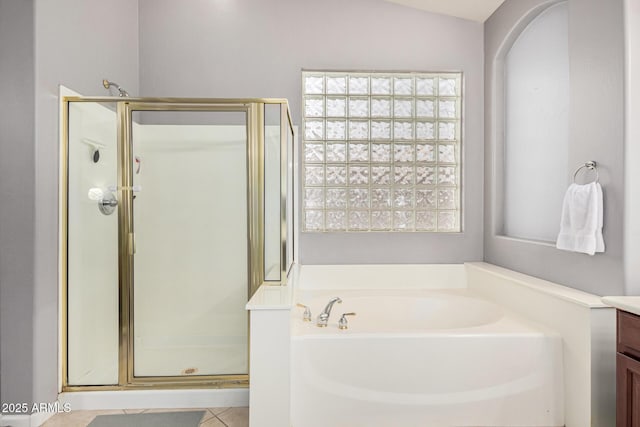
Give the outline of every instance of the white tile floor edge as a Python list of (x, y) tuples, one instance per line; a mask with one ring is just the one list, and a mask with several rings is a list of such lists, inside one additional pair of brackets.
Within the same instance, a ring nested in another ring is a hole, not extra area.
[(41, 412), (28, 415), (3, 415), (0, 420), (0, 426), (5, 427), (39, 427), (52, 416), (56, 413), (50, 412)]
[(62, 404), (67, 403), (71, 404), (71, 410), (135, 409), (158, 408), (158, 409), (183, 408), (224, 407), (241, 407), (249, 405), (249, 389), (189, 389), (185, 390), (141, 390), (74, 392), (60, 394), (59, 399)]
[[(99, 391), (63, 393), (59, 395), (60, 408), (64, 403), (69, 403), (71, 410), (139, 409), (155, 408), (160, 409), (222, 407), (245, 407), (249, 405), (249, 389), (226, 389), (198, 390), (142, 390), (120, 391)], [(0, 422), (0, 427), (39, 427), (56, 413), (50, 412), (40, 412), (29, 415), (2, 415)]]

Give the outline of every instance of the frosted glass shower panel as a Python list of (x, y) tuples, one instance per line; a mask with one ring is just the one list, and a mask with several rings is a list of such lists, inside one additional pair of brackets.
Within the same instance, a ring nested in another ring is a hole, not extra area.
[(170, 111), (144, 112), (141, 126), (133, 128), (132, 145), (136, 166), (133, 171), (133, 182), (140, 190), (133, 201), (133, 230), (135, 238), (133, 301), (134, 313), (134, 377), (156, 377), (190, 375), (231, 375), (248, 373), (248, 319), (244, 307), (248, 298), (247, 195), (247, 142), (246, 113), (221, 111), (207, 112)]
[(115, 187), (117, 183), (117, 144), (115, 103), (70, 102), (68, 112), (69, 116), (67, 165), (68, 198), (67, 203), (68, 227), (67, 260), (67, 306), (68, 316), (67, 339), (68, 382), (69, 386), (96, 385), (118, 384), (118, 354), (119, 349), (118, 318), (118, 208), (113, 206), (112, 213), (107, 215), (101, 211), (99, 205), (105, 199), (116, 198)]
[(264, 111), (264, 220), (264, 275), (265, 281), (280, 281), (282, 268), (281, 254), (282, 238), (282, 215), (281, 206), (282, 178), (281, 169), (282, 157), (281, 130), (281, 117), (281, 104), (264, 104)]
[(294, 196), (295, 191), (294, 178), (296, 170), (294, 168), (294, 149), (295, 143), (294, 132), (291, 127), (286, 127), (287, 143), (287, 194), (286, 198), (287, 212), (287, 228), (286, 251), (286, 269), (288, 272), (294, 261), (294, 222), (295, 210), (294, 203), (298, 201)]

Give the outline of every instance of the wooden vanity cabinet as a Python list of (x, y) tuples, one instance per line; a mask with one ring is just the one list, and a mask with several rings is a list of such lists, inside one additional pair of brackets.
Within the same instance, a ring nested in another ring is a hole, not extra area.
[(640, 427), (640, 316), (623, 311), (617, 309), (617, 353), (616, 357), (617, 383), (617, 420), (616, 427)]

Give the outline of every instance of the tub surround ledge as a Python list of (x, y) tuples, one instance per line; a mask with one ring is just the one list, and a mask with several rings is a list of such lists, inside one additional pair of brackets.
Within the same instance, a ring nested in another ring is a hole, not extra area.
[(565, 421), (567, 427), (610, 427), (615, 425), (615, 374), (615, 350), (616, 328), (615, 310), (602, 302), (599, 296), (594, 295), (483, 262), (465, 263), (468, 289), (539, 324), (544, 325), (559, 333), (563, 337)]
[(473, 262), (469, 263), (465, 263), (467, 270), (467, 275), (470, 272), (482, 272), (518, 285), (538, 293), (550, 295), (574, 304), (590, 308), (604, 308), (608, 307), (598, 296), (572, 288), (517, 272), (491, 264), (483, 262)]
[(292, 286), (264, 285), (259, 287), (250, 300), (246, 305), (246, 310), (252, 311), (255, 310), (289, 310), (292, 305)]
[(249, 419), (251, 427), (289, 426), (290, 416), (290, 319), (293, 302), (293, 290), (299, 277), (299, 265), (294, 265), (288, 276), (288, 282), (286, 286), (261, 285), (246, 305), (250, 315), (250, 378)]
[(640, 296), (607, 296), (602, 298), (602, 302), (608, 306), (640, 316)]

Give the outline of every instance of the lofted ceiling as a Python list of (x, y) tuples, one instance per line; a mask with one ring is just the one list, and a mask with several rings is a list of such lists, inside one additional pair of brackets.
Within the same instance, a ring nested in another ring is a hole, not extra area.
[(505, 0), (385, 0), (390, 2), (431, 12), (448, 15), (483, 23)]

